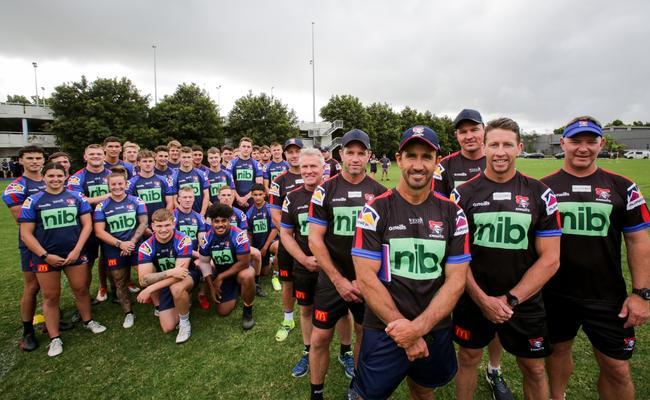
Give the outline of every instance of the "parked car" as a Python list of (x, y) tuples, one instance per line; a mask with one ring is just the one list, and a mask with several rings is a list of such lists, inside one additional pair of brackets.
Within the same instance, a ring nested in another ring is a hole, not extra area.
[(530, 153), (528, 153), (524, 151), (523, 151), (517, 156), (520, 158), (527, 158), (529, 154)]
[(553, 156), (557, 159), (564, 159), (565, 155), (565, 153), (564, 152), (561, 152), (557, 153)]
[(528, 153), (526, 157), (524, 158), (531, 158), (538, 159), (545, 158), (545, 155), (542, 153), (536, 152), (534, 153)]
[(629, 159), (646, 159), (650, 158), (650, 150), (630, 150), (626, 152), (625, 152), (623, 156), (624, 158)]
[(606, 150), (602, 150), (604, 151), (600, 151), (597, 157), (598, 158), (611, 158), (613, 154)]

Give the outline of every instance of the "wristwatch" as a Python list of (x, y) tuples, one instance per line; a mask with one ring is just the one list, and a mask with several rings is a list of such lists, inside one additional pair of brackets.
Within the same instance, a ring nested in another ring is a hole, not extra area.
[(42, 259), (46, 259), (49, 255), (49, 254), (47, 251), (45, 252), (40, 256)]
[(639, 289), (633, 288), (632, 293), (637, 295), (644, 299), (645, 300), (650, 300), (650, 289), (646, 288), (641, 288)]
[(506, 295), (505, 294), (509, 306), (514, 309), (519, 303), (519, 299), (517, 297), (513, 295), (509, 292), (507, 292)]
[(116, 240), (115, 247), (119, 247), (118, 248), (121, 246), (122, 242), (120, 240)]

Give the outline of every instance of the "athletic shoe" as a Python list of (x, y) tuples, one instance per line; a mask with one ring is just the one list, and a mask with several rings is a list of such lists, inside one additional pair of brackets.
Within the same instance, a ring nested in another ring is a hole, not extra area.
[(282, 288), (281, 283), (278, 277), (274, 275), (271, 279), (271, 283), (274, 290), (275, 291), (281, 291)]
[(74, 324), (72, 323), (65, 322), (61, 320), (59, 323), (59, 330), (62, 331), (66, 331), (70, 330), (74, 328)]
[(63, 351), (63, 343), (61, 339), (59, 338), (54, 338), (56, 339), (52, 339), (48, 347), (49, 347), (48, 354), (49, 357), (54, 357), (60, 355)]
[(346, 376), (351, 380), (354, 376), (354, 356), (352, 351), (346, 351), (343, 355), (339, 354), (338, 357), (339, 362), (342, 366), (344, 370)]
[(38, 347), (38, 342), (36, 338), (34, 333), (30, 333), (23, 335), (23, 336), (19, 344), (20, 349), (24, 350), (22, 351), (30, 352), (34, 350)]
[(243, 313), (242, 322), (242, 326), (244, 331), (252, 329), (255, 325), (255, 321), (253, 317), (252, 312), (253, 311), (249, 312), (244, 311)]
[(191, 335), (191, 324), (189, 321), (186, 323), (179, 323), (179, 331), (176, 338), (176, 343), (179, 344), (183, 343), (189, 340), (189, 339)]
[(126, 314), (123, 323), (123, 328), (127, 329), (133, 327), (134, 323), (135, 316), (132, 312)]
[(154, 311), (153, 314), (155, 317), (159, 317), (160, 312), (158, 308), (154, 307)]
[(103, 302), (107, 300), (108, 296), (107, 297), (107, 292), (105, 288), (99, 288), (95, 300), (98, 302)]
[(92, 332), (92, 333), (97, 334), (104, 332), (107, 328), (99, 323), (93, 320), (87, 323), (89, 324), (84, 324), (84, 327)]
[(135, 283), (130, 282), (128, 285), (128, 290), (131, 294), (135, 294), (139, 293), (141, 289), (134, 284)]
[(295, 328), (295, 321), (293, 320), (284, 320), (281, 326), (276, 333), (275, 338), (276, 341), (281, 342), (287, 339), (289, 332)]
[(291, 375), (296, 378), (305, 376), (309, 371), (309, 353), (304, 351), (297, 363), (292, 370)]
[(210, 306), (209, 302), (206, 296), (202, 294), (199, 294), (198, 297), (199, 306), (200, 308), (205, 310), (209, 310)]
[(78, 310), (75, 310), (75, 311), (72, 315), (70, 320), (73, 324), (78, 322), (81, 321), (81, 318), (80, 314)]
[(353, 388), (349, 387), (348, 387), (346, 395), (348, 400), (357, 400), (360, 398), (358, 394)]
[(486, 368), (486, 372), (485, 376), (487, 381), (490, 386), (492, 394), (492, 398), (495, 400), (514, 400), (514, 397), (511, 391), (508, 387), (501, 374), (500, 369), (493, 372), (489, 372)]
[(267, 293), (262, 289), (261, 285), (257, 284), (256, 285), (256, 296), (261, 297), (267, 297)]

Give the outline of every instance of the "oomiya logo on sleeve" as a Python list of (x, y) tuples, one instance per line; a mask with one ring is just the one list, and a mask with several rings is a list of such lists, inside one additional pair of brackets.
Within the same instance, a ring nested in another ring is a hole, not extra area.
[(288, 214), (288, 208), (290, 204), (290, 201), (288, 195), (283, 202), (282, 209), (283, 212), (287, 212)]
[(633, 209), (641, 205), (645, 204), (645, 200), (640, 190), (636, 184), (632, 184), (627, 190), (627, 203), (626, 208), (628, 211)]
[(248, 243), (247, 233), (245, 231), (241, 231), (237, 236), (236, 239), (236, 243), (237, 245), (241, 245), (247, 243)]
[(68, 180), (68, 185), (76, 186), (80, 185), (80, 180), (79, 176), (73, 175), (74, 176), (70, 176)]
[(456, 227), (455, 231), (454, 236), (461, 236), (466, 234), (469, 232), (469, 228), (467, 218), (463, 210), (459, 209), (457, 212), (456, 221)]
[(322, 186), (318, 186), (317, 188), (312, 196), (311, 202), (319, 206), (322, 206), (323, 204), (324, 199), (325, 195), (325, 190)]
[(178, 248), (180, 250), (185, 248), (191, 245), (192, 242), (189, 236), (184, 236), (182, 240), (180, 242)]
[(457, 205), (459, 202), (461, 197), (459, 193), (456, 189), (453, 189), (451, 193), (450, 194), (450, 200), (454, 201)]
[(269, 194), (273, 196), (279, 197), (280, 195), (280, 187), (278, 183), (274, 182), (272, 182), (269, 190)]
[(554, 213), (558, 210), (558, 204), (555, 195), (551, 189), (549, 188), (543, 193), (541, 197), (544, 202), (546, 206), (546, 211), (547, 215), (550, 215)]
[(377, 225), (380, 217), (376, 210), (369, 205), (365, 205), (362, 210), (358, 218), (357, 217), (357, 222), (356, 227), (373, 231), (376, 231)]
[(23, 203), (22, 208), (25, 209), (29, 209), (31, 206), (32, 202), (32, 198), (30, 197), (28, 197)]
[(21, 184), (16, 182), (11, 182), (6, 188), (4, 193), (7, 195), (14, 194), (19, 194), (24, 193), (25, 189), (26, 189), (24, 185)]
[(434, 179), (438, 180), (442, 180), (442, 174), (445, 170), (443, 166), (440, 164), (438, 164), (434, 172), (434, 176), (433, 174)]
[(149, 256), (152, 254), (152, 250), (148, 242), (144, 242), (139, 248), (139, 252), (145, 255)]

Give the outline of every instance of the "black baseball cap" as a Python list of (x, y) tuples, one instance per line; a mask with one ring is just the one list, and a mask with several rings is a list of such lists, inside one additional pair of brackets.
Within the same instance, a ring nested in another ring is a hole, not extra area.
[(346, 147), (350, 142), (357, 141), (365, 146), (367, 150), (371, 148), (370, 144), (370, 140), (368, 134), (363, 131), (359, 129), (352, 129), (344, 134), (342, 138), (341, 143), (342, 147)]
[(460, 123), (467, 120), (473, 122), (477, 124), (483, 124), (482, 116), (478, 111), (471, 109), (463, 109), (453, 121), (454, 128), (456, 129)]
[(429, 127), (419, 125), (410, 128), (403, 132), (400, 140), (399, 151), (401, 152), (406, 145), (410, 142), (414, 140), (419, 140), (427, 144), (437, 151), (441, 150), (440, 149), (439, 141), (437, 133)]
[(300, 149), (301, 149), (305, 146), (304, 145), (301, 139), (297, 138), (291, 138), (287, 140), (286, 140), (283, 147), (283, 150), (285, 150), (290, 146), (296, 146)]

